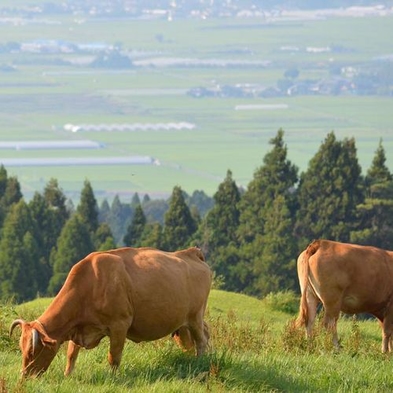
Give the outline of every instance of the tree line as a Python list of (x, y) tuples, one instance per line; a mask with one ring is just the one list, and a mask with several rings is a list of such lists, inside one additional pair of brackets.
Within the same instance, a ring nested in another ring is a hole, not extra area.
[(40, 296), (53, 296), (59, 291), (71, 267), (90, 252), (124, 246), (140, 247), (147, 246), (171, 251), (196, 245), (202, 249), (215, 275), (215, 281), (222, 289), (262, 297), (272, 292), (290, 290), (297, 291), (296, 258), (312, 239), (321, 238), (375, 246), (390, 249), (393, 232), (393, 176), (386, 164), (386, 154), (381, 140), (378, 145), (371, 165), (364, 176), (358, 162), (355, 138), (338, 140), (333, 132), (329, 133), (303, 173), (287, 158), (287, 147), (284, 141), (284, 132), (281, 128), (270, 142), (271, 147), (246, 188), (238, 187), (230, 169), (213, 197), (209, 197), (202, 191), (195, 191), (190, 197), (178, 186), (174, 187), (171, 196), (166, 200), (151, 200), (147, 194), (142, 198), (136, 193), (129, 202), (123, 203), (117, 195), (110, 204), (106, 199), (98, 206), (91, 183), (85, 180), (77, 207), (67, 198), (56, 179), (50, 179), (42, 193), (36, 192), (30, 201), (25, 201), (17, 177), (9, 176), (4, 166), (0, 166), (0, 300), (13, 299), (19, 303)]

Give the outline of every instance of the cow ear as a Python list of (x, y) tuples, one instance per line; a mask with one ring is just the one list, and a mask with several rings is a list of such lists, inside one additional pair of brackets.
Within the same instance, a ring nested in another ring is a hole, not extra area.
[(43, 335), (42, 337), (41, 335), (41, 339), (44, 345), (44, 346), (48, 346), (52, 348), (56, 347), (57, 343), (57, 340), (52, 339), (48, 336)]
[(39, 337), (41, 341), (44, 346), (55, 347), (57, 343), (57, 340), (53, 339), (50, 337), (48, 335), (41, 323), (38, 323), (34, 321), (34, 322), (31, 323), (32, 327), (39, 332)]

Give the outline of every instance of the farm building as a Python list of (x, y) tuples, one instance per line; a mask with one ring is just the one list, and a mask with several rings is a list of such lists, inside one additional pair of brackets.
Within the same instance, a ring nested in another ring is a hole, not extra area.
[(88, 140), (64, 140), (62, 141), (0, 141), (0, 149), (22, 150), (26, 150), (63, 149), (98, 149), (106, 147), (104, 144), (99, 142)]
[(7, 167), (40, 166), (73, 166), (96, 165), (160, 165), (159, 161), (149, 156), (132, 156), (128, 157), (80, 157), (52, 158), (10, 158), (0, 159), (0, 164), (1, 164)]

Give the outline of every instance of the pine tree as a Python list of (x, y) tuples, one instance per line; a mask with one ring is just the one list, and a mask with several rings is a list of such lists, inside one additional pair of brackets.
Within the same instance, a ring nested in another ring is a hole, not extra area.
[(146, 247), (150, 247), (160, 249), (164, 249), (163, 230), (162, 226), (158, 221), (153, 223), (147, 223), (144, 228), (141, 238), (141, 246)]
[(300, 239), (300, 244), (303, 249), (314, 238), (324, 238), (346, 242), (350, 240), (350, 232), (356, 228), (357, 223), (356, 206), (363, 201), (361, 169), (357, 159), (354, 139), (345, 139), (341, 142), (337, 140), (333, 132), (330, 132), (316, 154), (311, 160), (308, 169), (301, 177), (298, 190), (299, 209), (297, 215), (296, 232)]
[(56, 249), (53, 251), (51, 256), (53, 268), (53, 275), (49, 283), (48, 292), (50, 295), (54, 295), (59, 291), (65, 280), (72, 266), (94, 250), (94, 246), (90, 235), (89, 228), (84, 220), (76, 213), (67, 221), (62, 230), (57, 243)]
[[(219, 186), (217, 192), (213, 195), (214, 205), (200, 224), (197, 232), (194, 237), (194, 243), (198, 245), (203, 251), (208, 262), (211, 266), (216, 276), (223, 280), (222, 289), (235, 291), (241, 289), (241, 283), (239, 283), (239, 273), (238, 269), (234, 269), (234, 264), (239, 266), (239, 258), (235, 257), (238, 255), (232, 251), (237, 248), (237, 231), (239, 223), (239, 214), (238, 204), (240, 200), (240, 193), (235, 181), (232, 179), (232, 172), (228, 169), (225, 179)], [(228, 254), (227, 249), (231, 248), (232, 252)]]
[(6, 215), (7, 210), (6, 206), (3, 205), (2, 200), (5, 193), (7, 183), (8, 175), (7, 171), (3, 165), (1, 165), (0, 168), (0, 229), (2, 226), (3, 222)]
[(98, 228), (95, 234), (95, 238), (94, 249), (98, 251), (102, 251), (116, 248), (116, 244), (109, 226), (107, 223), (101, 223)]
[(376, 246), (381, 248), (392, 249), (393, 227), (393, 177), (386, 165), (386, 158), (385, 151), (381, 140), (365, 179), (365, 192), (366, 196), (365, 201), (356, 207), (359, 213), (360, 221), (359, 230), (352, 231), (350, 238), (351, 242)]
[(0, 228), (2, 227), (4, 220), (12, 205), (20, 201), (23, 196), (21, 190), (20, 184), (16, 177), (9, 177), (5, 168), (1, 165), (0, 172)]
[[(267, 288), (277, 288), (277, 284), (289, 281), (287, 265), (288, 261), (282, 259), (282, 255), (286, 255), (286, 240), (292, 238), (296, 205), (296, 197), (294, 191), (298, 178), (298, 169), (287, 157), (287, 148), (283, 140), (284, 132), (280, 129), (275, 137), (271, 139), (272, 150), (265, 155), (262, 166), (255, 171), (253, 179), (249, 184), (239, 203), (240, 216), (239, 220), (238, 235), (240, 242), (240, 254), (242, 259), (244, 283), (243, 291), (258, 295), (264, 295)], [(278, 241), (277, 235), (268, 233), (272, 230), (272, 221), (276, 223), (277, 217), (285, 219), (285, 226), (281, 228), (274, 228), (286, 239), (282, 242)], [(270, 237), (274, 244), (266, 244), (264, 240)], [(274, 276), (266, 273), (275, 271)], [(264, 287), (260, 283), (264, 281)]]
[(56, 212), (57, 222), (58, 224), (57, 231), (60, 227), (60, 231), (61, 230), (65, 222), (69, 219), (70, 215), (70, 211), (67, 206), (67, 199), (63, 191), (59, 185), (57, 179), (51, 178), (48, 182), (44, 189), (44, 197), (47, 203), (52, 211)]
[(271, 292), (276, 292), (286, 290), (297, 290), (296, 260), (297, 254), (297, 242), (292, 234), (294, 221), (293, 216), (289, 210), (284, 197), (282, 195), (278, 195), (273, 202), (273, 206), (268, 212), (265, 218), (265, 232), (260, 239), (262, 253), (255, 259), (253, 272), (255, 276), (255, 280), (252, 286), (248, 291), (258, 296), (265, 296)]
[(123, 239), (123, 242), (126, 246), (139, 247), (141, 246), (141, 241), (144, 230), (146, 223), (146, 218), (143, 211), (142, 207), (139, 203), (135, 208), (133, 217), (131, 222), (127, 229), (127, 231)]
[(155, 199), (157, 200), (152, 200), (145, 202), (142, 203), (143, 210), (147, 220), (147, 222), (157, 222), (161, 224), (162, 226), (164, 223), (164, 217), (169, 207), (168, 202), (162, 199)]
[(214, 206), (208, 213), (206, 217), (207, 227), (212, 229), (212, 233), (209, 242), (209, 250), (211, 246), (214, 249), (221, 246), (225, 246), (232, 242), (237, 242), (237, 231), (239, 223), (240, 214), (238, 206), (240, 199), (240, 193), (235, 181), (233, 179), (232, 172), (228, 169), (225, 179), (219, 186), (217, 192), (213, 195), (214, 202)]
[(88, 180), (85, 180), (83, 190), (82, 188), (81, 194), (80, 201), (77, 207), (77, 212), (92, 234), (95, 233), (99, 225), (98, 220), (98, 207), (97, 203), (91, 184)]
[(123, 204), (120, 200), (119, 196), (117, 194), (112, 201), (110, 213), (108, 223), (110, 227), (115, 240), (116, 244), (123, 245), (122, 242), (128, 226), (131, 221), (132, 212), (130, 204)]
[(191, 236), (194, 234), (197, 228), (196, 223), (191, 214), (190, 210), (186, 204), (182, 190), (179, 186), (175, 186), (170, 199), (169, 208), (165, 215), (163, 235), (166, 250), (173, 251), (187, 247), (190, 245)]
[(195, 207), (201, 217), (204, 217), (207, 213), (214, 206), (214, 202), (213, 198), (209, 197), (204, 191), (200, 190), (195, 190), (191, 196), (190, 196), (186, 202), (191, 208)]
[(134, 194), (131, 200), (131, 206), (132, 208), (136, 208), (137, 206), (141, 204), (140, 198), (138, 193), (134, 193)]
[(38, 245), (34, 236), (36, 232), (35, 224), (30, 214), (27, 204), (22, 199), (17, 203), (13, 204), (5, 219), (0, 244), (0, 299), (6, 299), (13, 298), (17, 301), (31, 300), (37, 295), (38, 287), (38, 278), (42, 275), (38, 261), (39, 256), (38, 249)]
[(392, 183), (393, 177), (391, 173), (386, 165), (386, 155), (381, 140), (375, 153), (372, 163), (371, 167), (369, 169), (365, 178), (366, 192), (366, 196), (369, 198), (385, 198), (390, 199), (392, 196)]
[(1, 201), (5, 206), (10, 206), (13, 204), (18, 202), (23, 196), (21, 190), (20, 184), (17, 178), (18, 177), (8, 177), (5, 191)]
[(42, 195), (36, 192), (28, 205), (32, 218), (36, 224), (37, 232), (35, 236), (39, 245), (39, 260), (42, 272), (38, 281), (38, 289), (41, 294), (45, 294), (51, 277), (53, 272), (50, 262), (50, 257), (52, 250), (56, 245), (57, 240), (63, 227), (69, 216), (66, 204), (66, 198), (56, 179), (51, 179), (47, 184)]
[(278, 195), (284, 196), (287, 205), (291, 212), (295, 210), (295, 197), (293, 191), (298, 179), (298, 168), (287, 159), (287, 148), (283, 140), (284, 132), (281, 128), (275, 137), (270, 140), (270, 143), (273, 147), (271, 151), (266, 154), (263, 160), (263, 165), (256, 170), (253, 177), (239, 203), (240, 217), (239, 236), (245, 242), (253, 241), (257, 234), (264, 234), (264, 225), (266, 213), (270, 208)]
[(36, 192), (28, 205), (31, 216), (36, 225), (36, 230), (35, 237), (37, 241), (39, 249), (39, 254), (38, 258), (41, 266), (41, 273), (38, 281), (38, 291), (42, 294), (46, 294), (46, 290), (52, 273), (52, 269), (49, 258), (51, 250), (55, 245), (57, 240), (56, 233), (56, 227), (53, 226), (53, 210), (51, 210), (43, 196), (37, 192)]
[(2, 163), (0, 166), (0, 199), (2, 198), (5, 192), (6, 187), (7, 183), (8, 175), (7, 171)]

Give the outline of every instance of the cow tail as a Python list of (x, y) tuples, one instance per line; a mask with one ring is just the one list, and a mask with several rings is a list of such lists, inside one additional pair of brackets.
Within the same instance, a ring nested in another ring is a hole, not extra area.
[(301, 290), (301, 296), (299, 310), (299, 314), (297, 318), (295, 323), (297, 327), (306, 326), (309, 318), (307, 298), (307, 293), (309, 289), (308, 281), (309, 271), (309, 259), (318, 249), (320, 245), (320, 241), (318, 240), (312, 242), (306, 249), (303, 253), (301, 253), (297, 262), (298, 276), (300, 286)]

